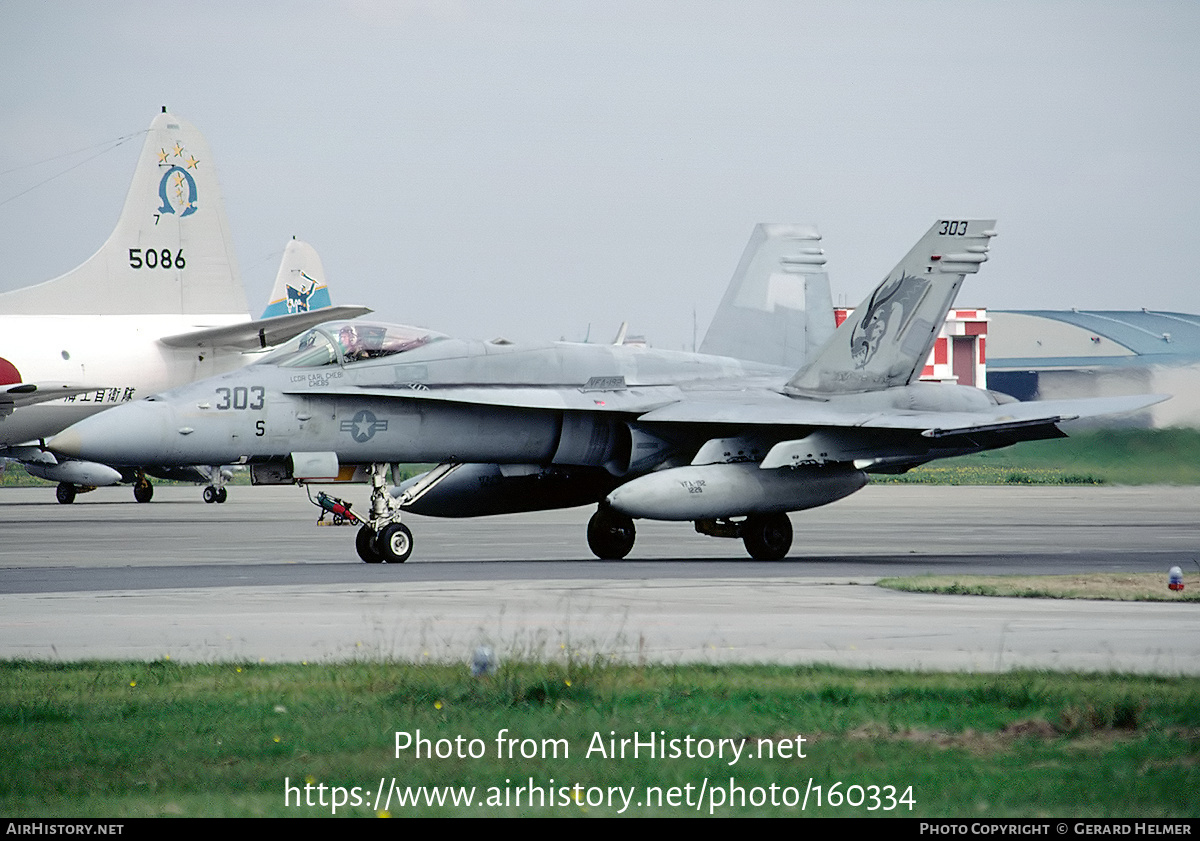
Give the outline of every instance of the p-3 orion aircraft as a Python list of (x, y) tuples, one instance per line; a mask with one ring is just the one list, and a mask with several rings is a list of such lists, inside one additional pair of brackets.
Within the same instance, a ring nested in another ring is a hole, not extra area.
[(152, 497), (149, 475), (209, 482), (204, 492), (206, 501), (224, 501), (223, 471), (191, 462), (120, 464), (57, 457), (44, 449), (43, 441), (84, 417), (178, 385), (243, 366), (259, 352), (332, 318), (350, 318), (371, 311), (364, 307), (330, 307), (320, 262), (311, 246), (293, 240), (285, 251), (271, 300), (286, 298), (289, 286), (305, 291), (304, 309), (269, 306), (263, 318), (251, 321), (210, 150), (197, 129), (164, 109), (151, 123), (117, 227), (99, 251), (78, 267), (55, 280), (0, 294), (0, 457), (21, 462), (29, 473), (58, 483), (58, 501), (71, 503), (77, 492), (124, 481), (132, 483), (139, 503)]

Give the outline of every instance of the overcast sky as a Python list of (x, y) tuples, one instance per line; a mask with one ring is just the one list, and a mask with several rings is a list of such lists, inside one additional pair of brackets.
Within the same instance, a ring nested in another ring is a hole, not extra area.
[(326, 0), (310, 3), (0, 1), (0, 290), (41, 282), (74, 267), (102, 245), (117, 219), (143, 139), (139, 136), (87, 161), (110, 140), (144, 131), (163, 104), (201, 129), (212, 150), (247, 291), (256, 313), (265, 303), (284, 245), (294, 235), (313, 244), (322, 256), (335, 303), (365, 303), (385, 318), (477, 338), (553, 339), (610, 339), (623, 319), (661, 348), (691, 347), (694, 311), (702, 335), (756, 222), (815, 222), (823, 233), (835, 297), (856, 305), (938, 217), (999, 218), (991, 261), (966, 282), (959, 304), (997, 308), (1148, 308), (1200, 312), (1196, 241), (1200, 222), (1200, 2), (849, 2), (588, 0)]

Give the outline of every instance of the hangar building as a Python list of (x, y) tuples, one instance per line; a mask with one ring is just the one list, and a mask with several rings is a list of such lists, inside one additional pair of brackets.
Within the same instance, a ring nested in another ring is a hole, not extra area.
[(986, 378), (988, 387), (1027, 400), (1151, 393), (1170, 393), (1174, 398), (1132, 417), (1131, 424), (1157, 426), (1200, 426), (1200, 315), (1143, 310), (1137, 311), (995, 311), (988, 311)]

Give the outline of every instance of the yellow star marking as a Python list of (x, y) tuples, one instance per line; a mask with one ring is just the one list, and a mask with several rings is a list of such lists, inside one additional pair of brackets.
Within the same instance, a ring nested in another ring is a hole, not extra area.
[(164, 148), (158, 153), (159, 157), (159, 162), (162, 163), (166, 161), (169, 155), (169, 154)]
[(189, 169), (195, 169), (199, 161), (192, 155), (187, 160), (187, 164)]
[(176, 172), (175, 183), (177, 187), (181, 187), (183, 182), (183, 174)]
[(183, 149), (177, 141), (174, 147), (174, 152), (177, 158), (182, 156)]

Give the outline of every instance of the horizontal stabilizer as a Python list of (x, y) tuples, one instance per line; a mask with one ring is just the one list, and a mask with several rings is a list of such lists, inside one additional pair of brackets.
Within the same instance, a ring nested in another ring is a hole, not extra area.
[(19, 383), (0, 386), (0, 418), (11, 414), (15, 409), (62, 398), (95, 390), (96, 386), (86, 387), (75, 384), (41, 382), (43, 383)]
[(259, 350), (282, 343), (319, 324), (329, 321), (356, 318), (373, 310), (361, 306), (345, 305), (308, 312), (300, 312), (169, 336), (158, 340), (164, 345), (176, 348), (216, 348), (245, 351)]
[(683, 401), (640, 415), (643, 422), (830, 427), (854, 427), (916, 431), (931, 437), (991, 431), (1135, 411), (1166, 400), (1170, 395), (1140, 395), (1123, 397), (1003, 403), (982, 411), (923, 411), (903, 410), (888, 406), (852, 408), (833, 402), (791, 399), (781, 396), (764, 394), (758, 399), (733, 404), (720, 399)]
[(1011, 418), (1006, 417), (993, 422), (976, 423), (958, 427), (943, 426), (933, 427), (922, 432), (925, 437), (936, 438), (981, 432), (1003, 431), (1032, 425), (1064, 422), (1087, 418), (1133, 412), (1170, 399), (1171, 395), (1157, 394), (1025, 402), (1006, 404), (1002, 407)]

